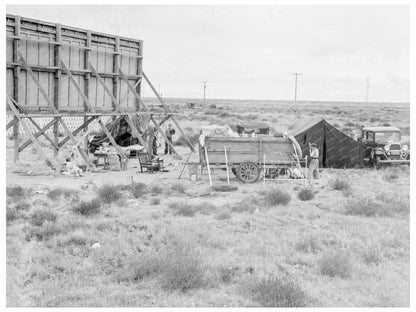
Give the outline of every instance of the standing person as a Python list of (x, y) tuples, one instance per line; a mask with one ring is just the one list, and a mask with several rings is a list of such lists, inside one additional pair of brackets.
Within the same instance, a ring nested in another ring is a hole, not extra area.
[(152, 147), (152, 153), (155, 157), (157, 154), (158, 144), (157, 140), (157, 136), (158, 132), (157, 133), (157, 129), (156, 126), (153, 130), (153, 134)]
[(315, 143), (310, 144), (309, 142), (310, 154), (311, 160), (308, 171), (308, 179), (311, 179), (313, 176), (313, 179), (319, 179), (319, 170), (318, 172), (319, 166), (319, 151), (316, 143)]
[[(169, 123), (168, 128), (165, 133), (166, 136), (168, 140), (172, 145), (173, 143), (173, 135), (175, 134), (175, 130), (173, 128), (171, 123), (170, 125)], [(168, 143), (169, 142), (165, 142), (165, 153), (166, 155), (169, 151), (169, 154), (172, 154), (172, 151)]]

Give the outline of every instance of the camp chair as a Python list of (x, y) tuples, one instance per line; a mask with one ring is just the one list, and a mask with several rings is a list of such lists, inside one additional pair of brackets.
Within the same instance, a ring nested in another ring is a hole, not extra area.
[(138, 156), (141, 172), (143, 172), (143, 168), (145, 168), (152, 173), (154, 172), (152, 171), (157, 171), (161, 169), (161, 160), (157, 159), (150, 159), (150, 157), (148, 153), (140, 152), (137, 153)]

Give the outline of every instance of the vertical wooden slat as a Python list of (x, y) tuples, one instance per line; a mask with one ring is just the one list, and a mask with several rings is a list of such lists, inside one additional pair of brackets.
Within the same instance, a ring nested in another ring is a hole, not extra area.
[[(113, 57), (114, 57), (113, 64), (113, 73), (117, 73), (120, 63), (120, 57), (119, 53), (120, 45), (120, 40), (119, 36), (115, 36), (115, 47), (114, 51), (116, 52)], [(119, 101), (118, 89), (119, 87), (119, 78), (118, 76), (114, 76), (113, 81), (113, 95), (116, 100)], [(112, 103), (112, 107), (114, 111), (116, 108), (114, 103)]]
[[(19, 136), (19, 121), (17, 121), (13, 127), (14, 149), (14, 162), (19, 161), (19, 144), (18, 140)], [(14, 100), (19, 103), (19, 96), (20, 74), (20, 64), (14, 68)], [(20, 40), (15, 38), (13, 41), (14, 45), (13, 50), (13, 61), (16, 63), (20, 63), (19, 58)], [(15, 28), (14, 35), (20, 37), (20, 16), (15, 16)]]
[[(91, 37), (91, 31), (87, 31), (86, 35), (87, 35), (86, 45), (87, 49), (85, 49), (84, 65), (84, 69), (88, 71), (90, 59)], [(91, 73), (87, 72), (84, 77), (84, 93), (86, 98), (89, 99), (90, 81), (90, 74)], [(84, 149), (87, 150), (87, 154), (88, 152), (88, 136), (84, 136)], [(88, 112), (88, 106), (84, 101), (84, 112)], [(87, 124), (84, 130), (84, 134), (88, 132), (88, 124)], [(87, 122), (88, 118), (87, 116), (84, 116), (84, 124)]]
[[(54, 52), (54, 65), (59, 68), (55, 71), (54, 82), (54, 106), (59, 114), (59, 105), (61, 93), (61, 78), (62, 72), (60, 63), (61, 55), (61, 47), (60, 43), (62, 42), (61, 29), (61, 25), (56, 23), (56, 42), (59, 43), (55, 45)], [(53, 125), (54, 141), (57, 147), (59, 143), (59, 124), (58, 122)], [(54, 150), (54, 156), (57, 157), (59, 153), (59, 148)]]
[[(137, 81), (138, 83), (136, 87), (136, 92), (141, 98), (141, 90), (142, 82), (141, 84), (142, 69), (142, 65), (143, 47), (143, 41), (140, 41), (139, 44), (139, 56), (141, 56), (141, 57), (137, 59), (137, 75), (139, 75), (138, 81)], [(136, 98), (136, 110), (139, 111), (140, 107), (140, 103)]]

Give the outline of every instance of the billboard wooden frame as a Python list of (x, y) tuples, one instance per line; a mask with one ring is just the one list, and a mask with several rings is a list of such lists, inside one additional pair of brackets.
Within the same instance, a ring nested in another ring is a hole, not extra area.
[[(37, 139), (42, 136), (48, 140), (57, 156), (63, 145), (70, 141), (76, 146), (85, 164), (90, 166), (85, 143), (82, 149), (74, 137), (82, 131), (88, 132), (88, 125), (96, 119), (112, 144), (123, 154), (100, 117), (105, 116), (124, 116), (133, 133), (150, 154), (150, 149), (131, 119), (132, 114), (146, 114), (176, 155), (180, 158), (160, 127), (166, 120), (171, 119), (184, 137), (187, 144), (194, 153), (194, 148), (167, 105), (159, 95), (142, 68), (143, 60), (143, 41), (119, 36), (113, 35), (7, 14), (6, 19), (6, 110), (14, 115), (14, 119), (7, 124), (6, 129), (13, 127), (14, 151), (14, 161), (19, 160), (19, 153), (33, 143), (41, 156), (51, 168), (58, 170), (56, 161), (45, 155)], [(141, 89), (143, 80), (147, 82), (164, 109), (164, 114), (160, 123), (155, 119), (153, 114), (141, 99)], [(25, 120), (31, 121), (38, 131), (34, 134), (28, 132), (29, 139), (19, 146), (19, 128), (21, 124), (27, 133), (29, 129)], [(83, 116), (84, 123), (71, 132), (63, 119), (64, 116)], [(42, 127), (36, 122), (36, 118), (52, 117), (48, 124)], [(64, 128), (65, 138), (59, 141), (59, 124)], [(45, 133), (53, 126), (53, 139)]]

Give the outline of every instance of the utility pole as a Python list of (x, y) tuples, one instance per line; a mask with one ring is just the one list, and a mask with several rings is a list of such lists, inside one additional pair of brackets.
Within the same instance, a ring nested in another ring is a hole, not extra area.
[(297, 102), (297, 87), (298, 75), (302, 74), (300, 73), (296, 72), (292, 74), (295, 75), (295, 90), (294, 101), (296, 105)]
[(204, 89), (203, 100), (203, 104), (205, 108), (206, 100), (206, 85), (207, 81), (203, 81), (204, 85)]
[(371, 77), (367, 76), (366, 81), (366, 91), (365, 102), (368, 103), (369, 97), (369, 92), (370, 82), (370, 78)]

